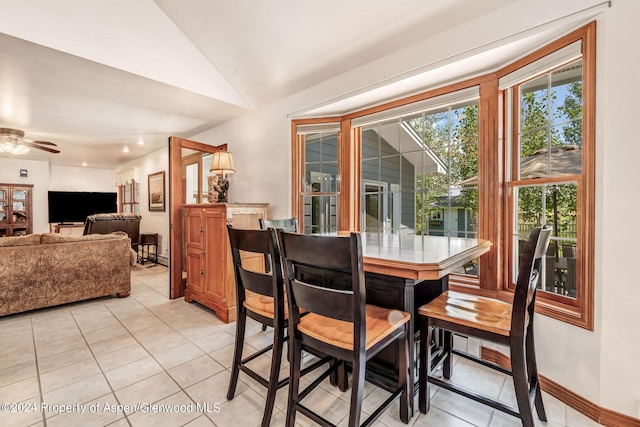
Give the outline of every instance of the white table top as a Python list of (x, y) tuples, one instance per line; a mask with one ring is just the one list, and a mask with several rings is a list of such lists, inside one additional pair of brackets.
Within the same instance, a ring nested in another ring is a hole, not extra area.
[[(489, 251), (492, 244), (486, 240), (468, 238), (437, 236), (408, 235), (369, 233), (361, 233), (365, 271), (418, 280), (432, 280), (441, 278), (460, 267), (467, 262)], [(343, 231), (338, 235), (345, 235)]]

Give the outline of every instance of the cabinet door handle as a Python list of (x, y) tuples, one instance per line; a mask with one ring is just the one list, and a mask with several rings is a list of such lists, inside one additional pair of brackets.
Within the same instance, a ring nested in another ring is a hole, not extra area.
[(202, 271), (201, 269), (199, 274), (201, 275), (204, 275), (205, 273), (203, 268)]
[(199, 233), (203, 233), (205, 230), (205, 228), (204, 227), (200, 227), (199, 232)]

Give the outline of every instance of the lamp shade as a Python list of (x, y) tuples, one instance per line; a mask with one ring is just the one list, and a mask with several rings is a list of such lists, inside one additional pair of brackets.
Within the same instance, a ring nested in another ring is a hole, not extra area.
[(224, 175), (232, 173), (235, 173), (233, 158), (231, 152), (223, 151), (216, 151), (213, 155), (211, 167), (210, 172), (215, 173), (221, 173)]

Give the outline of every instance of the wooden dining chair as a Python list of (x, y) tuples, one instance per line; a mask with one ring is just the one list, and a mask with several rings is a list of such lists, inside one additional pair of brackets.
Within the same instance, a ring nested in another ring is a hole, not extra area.
[[(370, 416), (362, 425), (370, 425), (400, 396), (400, 419), (407, 424), (409, 420), (409, 399), (413, 397), (409, 387), (407, 325), (410, 320), (410, 313), (366, 304), (366, 294), (360, 233), (351, 233), (349, 237), (304, 235), (277, 230), (284, 267), (290, 317), (290, 379), (286, 426), (294, 427), (297, 411), (323, 426), (333, 426), (328, 420), (304, 404), (303, 400), (326, 378), (345, 366), (345, 362), (351, 364), (352, 374), (350, 409), (348, 425), (352, 427), (360, 425), (366, 362), (374, 355), (395, 342), (399, 342), (399, 368), (397, 384), (385, 388), (392, 393)], [(334, 363), (304, 390), (300, 391), (300, 369), (303, 350), (320, 352), (336, 358), (338, 362)], [(303, 309), (306, 314), (301, 316)]]
[[(298, 232), (298, 219), (294, 217), (293, 218), (279, 219), (266, 220), (266, 219), (259, 218), (260, 229), (265, 230), (269, 228), (277, 229), (281, 229), (288, 232)], [(265, 258), (265, 271), (269, 273), (270, 263), (271, 263), (269, 254)], [(266, 330), (266, 326), (263, 324), (263, 330)]]
[[(552, 228), (546, 225), (534, 229), (530, 234), (520, 261), (519, 272), (512, 304), (496, 299), (449, 291), (445, 292), (429, 303), (419, 308), (421, 317), (420, 336), (427, 338), (420, 341), (419, 394), (419, 407), (421, 412), (426, 413), (430, 406), (429, 382), (517, 417), (521, 419), (523, 426), (534, 427), (532, 400), (535, 405), (538, 417), (541, 421), (547, 421), (539, 383), (535, 353), (533, 322), (537, 282), (541, 272), (541, 260), (545, 256)], [(452, 353), (512, 376), (516, 395), (517, 409), (506, 404), (431, 375), (434, 368), (432, 357), (432, 339), (435, 327), (444, 332), (445, 348), (443, 376), (446, 380), (452, 377)], [(511, 366), (510, 370), (454, 349), (452, 343), (453, 333), (509, 346)]]
[[(282, 229), (288, 232), (298, 232), (298, 220), (295, 216), (294, 218), (276, 219), (268, 220), (260, 218), (259, 221), (260, 229), (265, 230), (269, 228), (278, 229)], [(265, 272), (269, 272), (270, 270), (271, 259), (269, 255), (265, 255)], [(268, 325), (264, 324), (262, 326), (262, 330), (266, 331)]]
[[(284, 334), (288, 324), (288, 310), (284, 294), (284, 285), (276, 234), (274, 230), (249, 230), (235, 229), (228, 224), (228, 232), (233, 261), (236, 287), (236, 300), (237, 314), (234, 352), (227, 398), (233, 400), (240, 371), (245, 373), (268, 389), (262, 423), (263, 427), (268, 426), (271, 419), (277, 390), (288, 383), (289, 378), (279, 380), (279, 376), (284, 342), (289, 338)], [(247, 317), (270, 326), (274, 329), (273, 343), (244, 358), (242, 354), (246, 328)], [(276, 261), (271, 266), (272, 275), (243, 265), (241, 251), (267, 255)], [(272, 350), (269, 379), (267, 379), (249, 367), (247, 363)], [(304, 373), (309, 372), (327, 362), (327, 358), (320, 360), (306, 369)]]

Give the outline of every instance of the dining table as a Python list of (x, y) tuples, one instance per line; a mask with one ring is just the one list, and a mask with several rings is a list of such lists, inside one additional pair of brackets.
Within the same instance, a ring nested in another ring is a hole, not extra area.
[[(419, 320), (418, 309), (448, 289), (449, 274), (459, 270), (467, 263), (486, 253), (491, 249), (492, 243), (487, 240), (473, 238), (459, 237), (394, 233), (380, 233), (362, 232), (361, 236), (367, 298), (367, 303), (389, 308), (399, 309), (409, 313), (413, 319), (408, 325), (409, 345), (409, 365), (414, 373), (410, 377), (411, 386), (415, 393), (418, 378), (417, 354), (419, 335)], [(398, 347), (391, 346), (378, 354), (368, 363), (367, 377), (374, 382), (390, 383), (397, 382), (398, 362)], [(339, 236), (349, 232), (337, 232)]]

